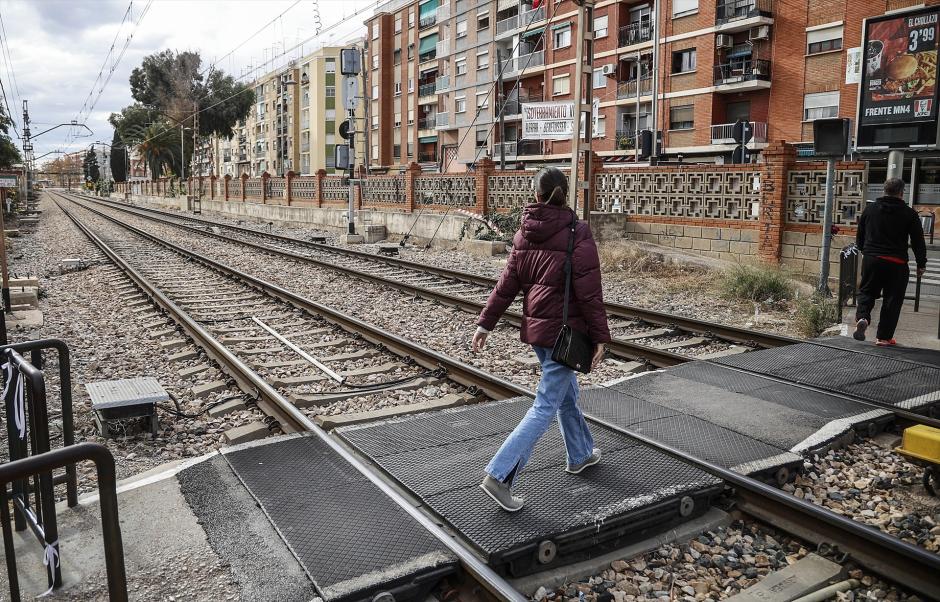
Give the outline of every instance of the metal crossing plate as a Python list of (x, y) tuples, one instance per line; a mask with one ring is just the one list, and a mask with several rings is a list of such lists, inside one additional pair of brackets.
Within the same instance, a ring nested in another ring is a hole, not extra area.
[(295, 436), (260, 445), (247, 446), (224, 454), (233, 471), (252, 494), (303, 567), (325, 601), (358, 600), (399, 587), (421, 590), (426, 580), (431, 587), (443, 575), (455, 570), (457, 560), (444, 546), (360, 473), (341, 458), (315, 436)]
[(837, 347), (855, 352), (859, 352), (924, 364), (940, 368), (940, 351), (902, 346), (879, 347), (870, 341), (865, 342), (857, 341), (850, 337), (843, 337), (839, 336), (816, 339), (819, 344), (833, 347)]
[(106, 381), (98, 381), (85, 384), (92, 406), (95, 410), (143, 404), (151, 404), (170, 400), (169, 395), (154, 377), (134, 377), (136, 378)]
[[(557, 428), (552, 428), (537, 445), (529, 463), (516, 482), (515, 492), (527, 499), (524, 509), (511, 515), (498, 508), (479, 487), (486, 464), (532, 403), (528, 398), (500, 402), (470, 406), (383, 422), (337, 429), (341, 437), (367, 455), (474, 545), (492, 565), (514, 574), (522, 574), (560, 563), (563, 550), (566, 562), (596, 554), (679, 519), (680, 500), (687, 495), (694, 503), (694, 512), (703, 512), (721, 488), (720, 482), (705, 473), (644, 446), (607, 428), (591, 426), (596, 446), (604, 450), (603, 462), (579, 475), (566, 474), (564, 445)], [(559, 557), (547, 560), (539, 555), (540, 543), (543, 551), (547, 548), (558, 550)]]

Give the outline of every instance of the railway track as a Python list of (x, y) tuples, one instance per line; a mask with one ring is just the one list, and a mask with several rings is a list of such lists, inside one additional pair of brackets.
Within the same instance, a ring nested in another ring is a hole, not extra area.
[[(147, 208), (131, 207), (82, 195), (81, 199), (125, 213), (283, 257), (315, 265), (475, 313), (480, 313), (496, 280), (485, 276), (421, 264), (401, 259), (281, 235), (189, 216), (184, 216)], [(792, 338), (703, 321), (638, 307), (607, 302), (613, 340), (608, 347), (615, 356), (660, 368), (683, 363), (690, 360), (744, 352), (753, 349), (780, 346), (797, 342)], [(504, 320), (518, 326), (521, 322), (521, 305), (517, 302), (506, 312)]]
[[(324, 382), (322, 373), (314, 381), (284, 381), (299, 375), (277, 372), (298, 365), (296, 357), (283, 349), (264, 366), (253, 361), (256, 341), (246, 340), (271, 334), (269, 327), (285, 338), (322, 329), (317, 335), (332, 340), (346, 338), (344, 333), (356, 333), (375, 347), (374, 352), (408, 358), (394, 378), (445, 377), (493, 398), (532, 395), (530, 391), (298, 296), (289, 291), (233, 269), (96, 211), (95, 216), (131, 234), (127, 237), (99, 235), (71, 211), (59, 205), (66, 214), (145, 293), (164, 309), (241, 387), (257, 396), (258, 406), (285, 432), (310, 431), (320, 437), (458, 555), (466, 570), (501, 599), (522, 600), (513, 587), (479, 560), (474, 552), (449, 535), (371, 467), (314, 424), (284, 392), (284, 386), (318, 386)], [(590, 416), (590, 420), (604, 424), (666, 454), (700, 468), (724, 480), (733, 490), (738, 510), (811, 542), (833, 544), (867, 568), (931, 597), (940, 596), (936, 575), (940, 569), (940, 557), (874, 529), (792, 496), (783, 491), (695, 457), (649, 437)], [(347, 385), (362, 384), (366, 373), (335, 369)], [(363, 345), (343, 349), (343, 354), (362, 359)], [(309, 395), (326, 394), (320, 389), (303, 393)], [(271, 383), (281, 377), (280, 388)], [(385, 354), (370, 357), (386, 360)], [(386, 370), (372, 373), (387, 375)]]

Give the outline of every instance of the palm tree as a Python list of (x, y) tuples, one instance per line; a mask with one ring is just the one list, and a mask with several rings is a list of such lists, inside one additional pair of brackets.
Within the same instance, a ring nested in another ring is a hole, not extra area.
[(132, 128), (125, 134), (125, 140), (130, 144), (136, 144), (140, 154), (149, 166), (153, 179), (157, 179), (161, 175), (173, 173), (179, 176), (181, 166), (179, 129), (163, 122), (155, 122), (145, 126)]

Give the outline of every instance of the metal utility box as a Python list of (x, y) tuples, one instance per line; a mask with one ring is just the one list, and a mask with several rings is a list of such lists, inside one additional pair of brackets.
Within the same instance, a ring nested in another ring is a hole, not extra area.
[(156, 403), (169, 401), (170, 397), (154, 377), (136, 377), (136, 378), (86, 383), (85, 387), (91, 400), (97, 426), (102, 437), (108, 438), (112, 433), (108, 422), (132, 419), (142, 419), (153, 437), (156, 437), (159, 427), (156, 412)]

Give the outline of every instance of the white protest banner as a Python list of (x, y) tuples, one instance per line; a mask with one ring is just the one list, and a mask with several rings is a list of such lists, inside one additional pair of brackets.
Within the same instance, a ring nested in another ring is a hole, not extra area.
[[(572, 128), (574, 107), (572, 102), (545, 102), (541, 103), (522, 103), (522, 139), (531, 140), (571, 140), (573, 132)], [(598, 125), (599, 105), (598, 99), (593, 99), (592, 130), (596, 135)], [(581, 124), (581, 134), (584, 130), (584, 119), (582, 115)]]

